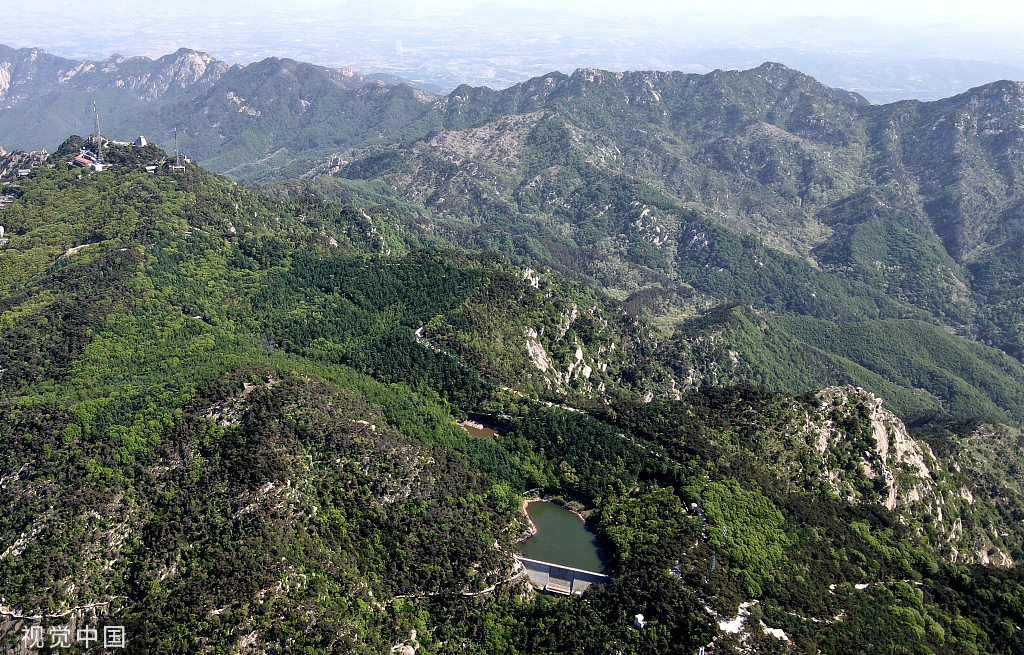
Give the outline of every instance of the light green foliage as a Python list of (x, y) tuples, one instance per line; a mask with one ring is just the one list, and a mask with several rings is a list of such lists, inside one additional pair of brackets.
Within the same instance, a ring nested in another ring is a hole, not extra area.
[[(861, 386), (886, 399), (887, 405), (903, 416), (910, 417), (941, 409), (959, 418), (981, 418), (1012, 422), (1019, 422), (1024, 400), (1020, 390), (1024, 374), (1014, 359), (997, 350), (956, 336), (939, 327), (923, 321), (899, 319), (865, 320), (840, 323), (788, 314), (772, 315), (741, 306), (725, 305), (683, 325), (676, 336), (681, 344), (694, 343), (694, 360), (715, 363), (717, 368), (707, 364), (709, 381), (720, 384), (748, 381), (779, 391), (806, 392), (837, 383)], [(730, 361), (729, 351), (736, 353), (737, 362)]]
[(712, 483), (702, 494), (706, 514), (709, 524), (709, 537), (712, 546), (724, 554), (750, 597), (760, 597), (765, 591), (765, 587), (780, 580), (785, 574), (788, 561), (785, 552), (790, 544), (784, 529), (785, 520), (780, 511), (764, 496), (756, 491), (744, 490), (735, 480), (724, 483)]
[[(784, 628), (802, 651), (841, 652), (860, 639), (866, 652), (888, 653), (895, 642), (925, 652), (1019, 651), (1020, 572), (952, 566), (937, 557), (925, 536), (868, 501), (851, 502), (823, 493), (802, 435), (788, 429), (813, 411), (813, 401), (751, 388), (710, 389), (643, 404), (637, 396), (653, 378), (686, 372), (685, 347), (664, 343), (596, 291), (546, 272), (540, 290), (523, 280), (520, 267), (489, 255), (417, 250), (382, 210), (338, 205), (297, 185), (262, 194), (189, 166), (185, 173), (144, 173), (139, 152), (111, 149), (123, 164), (97, 175), (65, 169), (59, 157), (21, 188), (0, 290), (0, 545), (16, 555), (0, 558), (0, 597), (19, 610), (56, 613), (115, 598), (105, 619), (128, 626), (135, 650), (154, 653), (233, 652), (249, 634), (268, 652), (385, 653), (415, 630), (424, 653), (692, 652), (717, 634), (707, 607), (725, 615), (756, 595), (766, 623)], [(521, 492), (534, 488), (581, 504), (610, 553), (617, 578), (577, 599), (526, 596), (507, 579)], [(616, 343), (618, 355), (608, 357), (608, 400), (581, 411), (539, 404), (537, 380), (518, 384), (505, 358), (520, 357), (525, 327), (543, 330), (545, 348), (562, 362)], [(866, 447), (866, 416), (853, 405), (830, 417), (853, 452)], [(455, 421), (486, 410), (502, 434), (493, 440), (471, 437)], [(986, 450), (972, 447), (962, 465), (999, 481)], [(960, 430), (931, 435), (954, 451)], [(833, 462), (846, 477), (858, 466), (852, 456)], [(594, 188), (603, 202), (627, 187)], [(378, 235), (405, 246), (386, 255)], [(1011, 502), (983, 510), (1013, 516)], [(647, 615), (648, 628), (635, 630), (631, 616)], [(971, 529), (992, 514), (980, 514), (963, 522)], [(570, 138), (552, 128), (552, 144)], [(94, 242), (64, 259), (65, 250)], [(579, 315), (564, 325), (574, 303)]]

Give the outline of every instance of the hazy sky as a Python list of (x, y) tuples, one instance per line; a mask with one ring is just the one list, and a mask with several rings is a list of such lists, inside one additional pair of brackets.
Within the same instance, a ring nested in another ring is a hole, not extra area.
[[(976, 34), (980, 28), (1005, 37), (1024, 36), (1024, 4), (987, 0), (969, 2), (946, 0), (921, 1), (861, 0), (854, 2), (817, 2), (810, 0), (776, 0), (772, 2), (745, 0), (715, 0), (703, 2), (656, 0), (466, 0), (379, 0), (375, 2), (348, 0), (106, 0), (97, 3), (76, 0), (0, 0), (4, 25), (0, 42), (15, 45), (58, 45), (57, 35), (71, 38), (77, 43), (107, 43), (104, 33), (114, 35), (140, 28), (161, 28), (177, 31), (190, 22), (201, 29), (213, 21), (224, 24), (233, 19), (240, 28), (264, 21), (269, 29), (279, 22), (319, 20), (337, 24), (355, 21), (383, 24), (416, 18), (429, 27), (430, 16), (451, 17), (481, 6), (500, 7), (523, 15), (533, 12), (570, 12), (588, 15), (628, 15), (635, 21), (655, 25), (669, 15), (696, 14), (725, 18), (741, 28), (763, 17), (822, 17), (829, 18), (864, 17), (911, 27), (937, 23), (972, 29)], [(222, 35), (221, 42), (231, 42), (230, 32)]]
[[(1003, 28), (1007, 23), (1024, 18), (1024, 8), (1014, 2), (986, 0), (971, 2), (944, 0), (923, 1), (861, 0), (854, 2), (823, 2), (811, 0), (776, 0), (769, 2), (750, 0), (716, 0), (708, 2), (688, 2), (657, 0), (636, 0), (625, 2), (621, 0), (521, 0), (516, 2), (493, 0), (485, 4), (551, 9), (657, 15), (688, 12), (710, 13), (732, 16), (754, 15), (847, 17), (854, 16), (906, 21), (943, 21), (988, 25)], [(484, 4), (476, 0), (453, 0), (433, 1), (427, 0), (416, 4), (445, 10), (462, 9), (468, 6)], [(365, 3), (319, 2), (320, 6), (356, 5)]]
[[(629, 15), (636, 19), (662, 20), (666, 15), (701, 14), (723, 17), (742, 24), (756, 17), (864, 17), (910, 25), (937, 23), (984, 29), (1007, 35), (1024, 32), (1024, 5), (1007, 1), (977, 0), (970, 2), (947, 0), (920, 1), (880, 0), (859, 0), (855, 2), (818, 2), (810, 0), (776, 0), (769, 2), (746, 0), (715, 0), (704, 2), (656, 0), (520, 0), (379, 0), (375, 2), (348, 0), (107, 0), (101, 2), (82, 2), (78, 0), (0, 0), (4, 18), (4, 29), (0, 42), (26, 45), (26, 39), (42, 39), (50, 27), (102, 29), (100, 23), (107, 23), (113, 32), (141, 25), (178, 25), (191, 19), (200, 27), (209, 19), (222, 20), (233, 15), (239, 22), (248, 24), (284, 15), (303, 21), (318, 17), (327, 21), (344, 21), (347, 15), (362, 21), (395, 21), (404, 18), (459, 14), (480, 5), (501, 6), (511, 10), (558, 12), (609, 15)], [(88, 35), (80, 34), (77, 40), (86, 42)]]
[[(158, 56), (188, 46), (233, 63), (246, 63), (270, 56), (290, 57), (328, 66), (348, 66), (367, 73), (390, 72), (420, 82), (453, 88), (458, 82), (505, 85), (545, 72), (591, 66), (613, 69), (674, 69), (692, 71), (747, 66), (772, 58), (849, 88), (888, 97), (882, 87), (895, 85), (895, 96), (945, 76), (932, 93), (955, 91), (999, 75), (1021, 80), (1024, 61), (1024, 2), (859, 0), (855, 2), (716, 0), (700, 2), (653, 0), (387, 0), (371, 2), (336, 0), (106, 0), (97, 3), (78, 0), (0, 0), (3, 27), (0, 43), (17, 47), (35, 46), (65, 57), (100, 59), (112, 54)], [(865, 58), (872, 58), (873, 71), (901, 79), (880, 82), (858, 75)], [(933, 65), (905, 67), (910, 61), (960, 61), (948, 72)], [(977, 70), (972, 61), (1004, 67)]]
[[(1020, 19), (1024, 18), (1024, 6), (1005, 0), (979, 0), (971, 2), (960, 0), (859, 0), (855, 2), (824, 2), (809, 0), (716, 0), (709, 2), (658, 0), (507, 0), (388, 0), (373, 2), (337, 0), (220, 0), (216, 1), (196, 0), (162, 1), (108, 0), (104, 2), (84, 3), (77, 0), (38, 0), (24, 5), (35, 11), (48, 12), (58, 8), (64, 11), (94, 15), (129, 8), (141, 16), (182, 12), (217, 12), (225, 6), (244, 14), (257, 15), (268, 9), (286, 8), (297, 13), (350, 11), (371, 12), (381, 7), (400, 8), (413, 12), (458, 12), (479, 5), (501, 5), (515, 8), (659, 16), (668, 13), (709, 13), (740, 17), (747, 15), (862, 17), (918, 22), (942, 21), (986, 25), (1002, 29), (1017, 21), (1012, 28), (1020, 29)], [(14, 0), (4, 0), (1, 4), (15, 5)]]

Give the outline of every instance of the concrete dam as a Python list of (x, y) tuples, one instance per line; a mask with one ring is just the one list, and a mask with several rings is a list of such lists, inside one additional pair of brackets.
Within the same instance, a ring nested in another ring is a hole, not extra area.
[(566, 595), (582, 594), (584, 590), (593, 584), (607, 583), (611, 578), (607, 575), (603, 574), (532, 559), (517, 555), (516, 559), (524, 566), (531, 584), (542, 590), (554, 593)]

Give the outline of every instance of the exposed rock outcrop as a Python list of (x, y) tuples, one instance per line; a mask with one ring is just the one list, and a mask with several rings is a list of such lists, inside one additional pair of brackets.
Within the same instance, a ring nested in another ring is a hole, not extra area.
[[(995, 484), (976, 475), (964, 475), (961, 466), (992, 468), (994, 460), (968, 451), (950, 462), (936, 455), (929, 444), (912, 436), (903, 422), (885, 407), (882, 399), (859, 387), (829, 387), (815, 395), (819, 406), (800, 428), (819, 463), (818, 480), (834, 493), (850, 502), (876, 503), (899, 515), (902, 521), (930, 535), (936, 546), (953, 561), (1010, 567), (1014, 561), (1007, 550), (1004, 538), (1013, 535), (1014, 526), (992, 505), (999, 501), (981, 487)], [(980, 507), (980, 498), (985, 498), (986, 507)], [(982, 516), (993, 517), (983, 521)]]

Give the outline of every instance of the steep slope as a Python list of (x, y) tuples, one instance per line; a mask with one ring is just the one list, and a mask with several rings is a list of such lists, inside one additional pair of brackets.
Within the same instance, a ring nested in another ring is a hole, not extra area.
[[(380, 247), (361, 213), (296, 199), (284, 203), (256, 196), (194, 168), (171, 177), (163, 152), (121, 150), (114, 169), (82, 178), (61, 159), (36, 171), (15, 203), (2, 210), (12, 234), (3, 253), (0, 387), (4, 450), (0, 488), (7, 511), (0, 525), (4, 647), (41, 613), (56, 612), (80, 625), (100, 619), (125, 624), (138, 652), (177, 652), (232, 648), (288, 649), (298, 630), (307, 646), (375, 653), (401, 640), (409, 628), (381, 620), (382, 602), (401, 605), (400, 596), (469, 594), (510, 576), (507, 527), (518, 503), (491, 504), (489, 484), (454, 451), (425, 443), (456, 439), (461, 430), (436, 393), (420, 398), (403, 385), (387, 386), (347, 368), (280, 353), (254, 328), (262, 315), (249, 301), (280, 266), (281, 246), (354, 255)], [(154, 175), (142, 166), (164, 160)]]
[[(999, 82), (941, 102), (871, 106), (852, 94), (830, 89), (776, 63), (743, 72), (717, 72), (704, 76), (669, 73), (613, 73), (581, 69), (572, 76), (548, 75), (500, 92), (460, 88), (437, 103), (446, 131), (390, 155), (392, 167), (382, 155), (346, 166), (348, 177), (384, 177), (445, 217), (474, 215), (443, 192), (447, 184), (484, 201), (489, 212), (550, 219), (579, 231), (582, 222), (607, 215), (600, 227), (616, 236), (649, 230), (645, 239), (670, 265), (675, 255), (668, 246), (686, 233), (675, 214), (689, 208), (742, 235), (755, 234), (769, 246), (844, 273), (844, 267), (920, 307), (957, 316), (970, 309), (964, 266), (975, 260), (958, 244), (958, 233), (1000, 248), (999, 217), (1015, 204), (1013, 189), (1020, 163), (1014, 147), (1020, 108), (1019, 85)], [(905, 271), (898, 260), (926, 256), (924, 271)], [(595, 186), (628, 202), (617, 205), (597, 202)], [(873, 243), (882, 257), (855, 251)], [(988, 229), (956, 227), (967, 219)], [(985, 244), (974, 242), (969, 251), (982, 252)]]
[[(865, 652), (884, 652), (908, 638), (913, 653), (940, 652), (965, 646), (966, 625), (945, 622), (938, 608), (951, 600), (960, 607), (979, 606), (959, 583), (943, 574), (915, 574), (914, 535), (927, 535), (933, 547), (958, 559), (1008, 562), (1020, 553), (1015, 546), (1002, 550), (1015, 514), (1007, 512), (990, 524), (992, 507), (978, 508), (978, 481), (949, 464), (927, 443), (908, 434), (901, 422), (883, 408), (876, 397), (854, 388), (833, 388), (799, 399), (765, 395), (753, 389), (709, 390), (682, 403), (620, 404), (603, 415), (635, 437), (664, 447), (664, 455), (677, 462), (704, 462), (705, 479), (697, 478), (689, 490), (695, 503), (681, 506), (667, 489), (648, 488), (605, 505), (598, 522), (626, 569), (675, 560), (675, 572), (688, 580), (709, 580), (734, 594), (716, 613), (721, 632), (708, 649), (717, 652), (764, 652), (847, 651), (852, 642)], [(1009, 635), (1019, 632), (992, 615), (982, 620)], [(986, 648), (999, 651), (1013, 646), (991, 642)], [(658, 537), (644, 531), (644, 526), (657, 526)], [(950, 446), (961, 441), (946, 431)], [(1002, 469), (989, 479), (1001, 479), (1008, 469)], [(987, 537), (976, 538), (987, 524)]]
[[(711, 449), (723, 467), (754, 472), (771, 471), (776, 479), (770, 485), (786, 484), (855, 506), (882, 506), (951, 560), (1011, 566), (1020, 555), (1021, 532), (1016, 522), (1017, 511), (1001, 501), (1016, 492), (995, 491), (995, 487), (1012, 488), (1012, 470), (1020, 463), (1017, 454), (1009, 456), (1012, 463), (980, 454), (979, 447), (996, 448), (1018, 437), (1018, 433), (980, 425), (966, 432), (950, 430), (948, 425), (923, 422), (912, 432), (872, 394), (855, 387), (830, 387), (798, 399), (760, 396), (754, 390), (733, 389), (710, 392), (691, 406), (691, 421), (700, 427), (684, 426), (649, 436), (670, 450), (683, 446), (672, 441), (682, 434), (688, 448)], [(630, 408), (626, 403), (610, 411), (616, 421), (635, 426), (629, 412), (646, 417), (640, 424), (673, 409), (658, 401), (648, 409)], [(695, 438), (700, 431), (707, 430), (705, 439)], [(759, 411), (750, 413), (751, 405), (759, 405)], [(985, 476), (975, 474), (989, 466)]]
[[(838, 316), (932, 316), (962, 333), (1019, 355), (1020, 273), (1013, 257), (1017, 244), (1020, 86), (998, 82), (943, 101), (871, 106), (855, 94), (828, 88), (787, 67), (770, 63), (748, 71), (716, 71), (707, 75), (647, 72), (619, 73), (582, 69), (569, 76), (554, 72), (501, 91), (464, 86), (441, 98), (346, 72), (276, 58), (236, 68), (184, 49), (156, 60), (114, 56), (102, 62), (72, 62), (35, 50), (2, 50), (6, 104), (0, 143), (21, 147), (53, 146), (61, 135), (91, 124), (91, 103), (98, 103), (105, 131), (129, 139), (141, 134), (167, 144), (178, 126), (182, 150), (216, 169), (241, 177), (268, 179), (340, 171), (343, 177), (391, 185), (389, 194), (418, 204), (454, 225), (458, 241), (518, 252), (551, 265), (578, 268), (622, 293), (694, 280), (701, 291), (723, 298), (831, 318)], [(794, 294), (796, 276), (811, 281), (806, 293)], [(520, 236), (502, 245), (491, 229)]]
[[(570, 76), (552, 73), (502, 91), (461, 87), (441, 99), (346, 72), (278, 58), (228, 70), (198, 53), (181, 51), (156, 61), (116, 58), (78, 73), (64, 84), (74, 93), (120, 93), (100, 111), (131, 134), (146, 132), (167, 142), (176, 125), (184, 150), (218, 169), (243, 177), (335, 174), (335, 182), (320, 189), (368, 204), (386, 203), (419, 216), (408, 232), (457, 245), (501, 251), (527, 266), (587, 277), (632, 308), (647, 312), (667, 328), (717, 302), (742, 302), (782, 316), (792, 338), (826, 355), (828, 365), (809, 372), (770, 373), (773, 389), (804, 392), (808, 376), (823, 384), (855, 382), (882, 394), (905, 416), (940, 406), (957, 415), (1019, 421), (1019, 371), (993, 352), (966, 343), (973, 339), (1019, 357), (1022, 303), (1017, 245), (1020, 86), (999, 82), (944, 101), (876, 106), (777, 64), (705, 75), (579, 70)], [(708, 380), (696, 361), (651, 376), (655, 394)], [(594, 368), (585, 351), (579, 365), (567, 360), (552, 370), (551, 389), (569, 390), (554, 378)], [(896, 367), (868, 348), (880, 330), (895, 336), (886, 353), (900, 353)], [(36, 53), (37, 75), (65, 64)], [(839, 344), (829, 325), (858, 323)], [(741, 366), (732, 379), (762, 381), (766, 377)], [(44, 125), (27, 99), (12, 109), (32, 113), (34, 127)], [(812, 338), (796, 334), (796, 325), (823, 333)], [(740, 353), (751, 362), (765, 359), (757, 350)], [(48, 95), (46, 111), (64, 111)]]
[[(577, 231), (586, 229), (650, 246), (671, 264), (670, 244), (680, 236), (678, 209), (693, 206), (720, 216), (727, 226), (760, 233), (791, 252), (803, 253), (820, 238), (813, 223), (816, 211), (856, 183), (864, 153), (864, 133), (856, 112), (866, 103), (852, 94), (831, 90), (783, 66), (767, 64), (753, 71), (691, 75), (676, 73), (612, 73), (582, 69), (570, 76), (549, 75), (495, 94), (459, 89), (437, 103), (446, 127), (454, 128), (392, 156), (405, 163), (389, 178), (387, 166), (370, 171), (374, 177), (382, 176), (429, 206), (455, 201), (442, 185), (459, 184), (487, 198), (524, 217), (545, 215)], [(437, 206), (441, 215), (459, 216), (462, 205)], [(791, 169), (803, 165), (802, 189), (787, 188), (796, 182)], [(506, 145), (499, 153), (484, 147), (489, 136)], [(362, 167), (356, 162), (343, 175), (363, 178)]]
[(744, 306), (725, 305), (683, 323), (674, 339), (693, 353), (706, 384), (730, 384), (750, 382), (776, 390), (804, 393), (832, 384), (852, 384), (866, 388), (883, 397), (894, 411), (909, 417), (943, 411), (962, 417), (988, 417), (992, 420), (1020, 422), (1022, 404), (1020, 363), (999, 350), (953, 336), (941, 327), (922, 321), (886, 319), (861, 321), (839, 324), (816, 318), (766, 314)]
[[(434, 229), (458, 244), (494, 249), (596, 280), (614, 295), (637, 298), (667, 319), (702, 308), (707, 298), (748, 303), (771, 312), (814, 317), (841, 324), (880, 318), (903, 340), (919, 338), (922, 319), (939, 326), (926, 338), (954, 344), (963, 353), (974, 347), (941, 333), (941, 329), (1021, 356), (1019, 322), (1024, 305), (1016, 256), (1020, 158), (1020, 84), (996, 83), (944, 101), (875, 106), (773, 63), (748, 71), (695, 75), (579, 70), (571, 76), (551, 74), (500, 92), (460, 88), (436, 104), (448, 128), (418, 142), (328, 164), (320, 171), (358, 182), (351, 188), (378, 201), (389, 196), (424, 208), (438, 225)], [(911, 370), (892, 371), (857, 355), (855, 363), (888, 380), (915, 377)], [(981, 414), (1002, 419), (1016, 402), (1004, 397)], [(962, 416), (962, 406), (947, 390), (936, 396)], [(915, 387), (955, 389), (961, 384), (916, 382)], [(865, 323), (852, 332), (866, 335), (882, 326)], [(836, 355), (850, 359), (850, 351), (827, 346)], [(1011, 380), (1018, 373), (1002, 363)]]
[(161, 110), (161, 122), (165, 125), (177, 123), (183, 128), (182, 142), (190, 154), (216, 170), (227, 172), (237, 177), (257, 177), (271, 175), (278, 179), (298, 176), (337, 149), (379, 142), (391, 143), (404, 139), (412, 129), (417, 136), (425, 133), (414, 124), (426, 111), (433, 96), (403, 85), (391, 86), (344, 69), (330, 69), (287, 59), (270, 58), (235, 70), (211, 88), (184, 101), (166, 106)]
[[(728, 651), (742, 638), (757, 647), (840, 653), (851, 639), (880, 654), (894, 643), (916, 644), (916, 652), (1020, 649), (1020, 601), (1024, 593), (1019, 571), (1018, 488), (1004, 481), (1018, 458), (993, 456), (989, 437), (939, 425), (930, 450), (866, 392), (844, 387), (801, 398), (744, 388), (669, 393), (645, 403), (644, 371), (675, 376), (679, 351), (596, 292), (547, 272), (525, 271), (492, 254), (410, 250), (416, 217), (333, 204), (293, 186), (262, 194), (190, 166), (175, 172), (159, 149), (110, 146), (111, 169), (92, 174), (68, 165), (82, 141), (71, 140), (21, 184), (19, 198), (0, 211), (11, 235), (0, 253), (0, 486), (0, 640), (16, 649), (26, 627), (124, 625), (137, 652), (379, 652), (406, 647), (440, 653), (599, 652), (615, 647), (638, 653)], [(527, 589), (509, 551), (524, 527), (519, 504), (529, 488), (586, 509), (612, 560), (617, 578), (579, 598), (538, 597)], [(515, 382), (503, 359), (543, 350), (555, 367)], [(486, 412), (500, 429), (496, 438), (473, 438), (456, 423), (469, 409)], [(745, 602), (773, 630), (733, 634), (729, 620)], [(538, 399), (537, 395), (594, 401), (585, 412)], [(648, 617), (647, 629), (632, 627), (636, 612)], [(607, 385), (604, 398), (585, 385)]]

